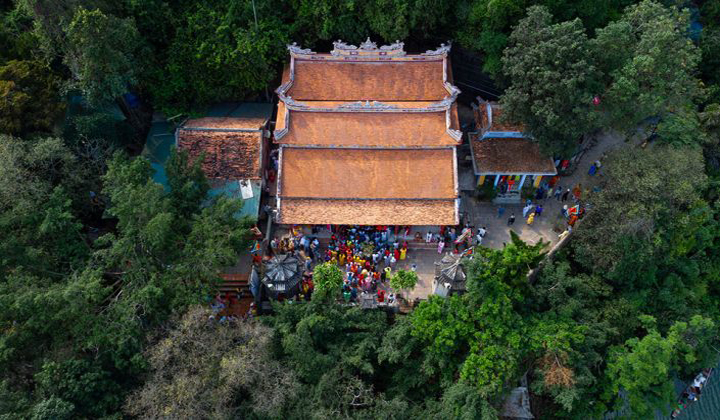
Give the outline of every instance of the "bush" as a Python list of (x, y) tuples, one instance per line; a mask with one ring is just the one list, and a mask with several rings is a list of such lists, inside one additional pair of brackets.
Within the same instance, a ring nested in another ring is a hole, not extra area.
[(494, 199), (497, 195), (497, 190), (491, 181), (486, 179), (483, 185), (477, 187), (476, 192), (477, 190), (477, 196), (479, 200), (485, 200), (490, 201)]
[(394, 274), (393, 274), (390, 280), (390, 286), (394, 289), (410, 289), (414, 288), (418, 280), (417, 272), (404, 270), (399, 270)]

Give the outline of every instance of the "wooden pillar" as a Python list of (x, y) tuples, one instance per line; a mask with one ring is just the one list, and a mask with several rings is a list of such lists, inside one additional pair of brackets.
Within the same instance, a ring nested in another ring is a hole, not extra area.
[(480, 175), (478, 181), (478, 187), (482, 186), (484, 184), (486, 176), (484, 175)]
[(534, 184), (533, 184), (536, 188), (540, 186), (541, 181), (543, 177), (540, 175), (536, 175), (538, 176), (535, 176)]

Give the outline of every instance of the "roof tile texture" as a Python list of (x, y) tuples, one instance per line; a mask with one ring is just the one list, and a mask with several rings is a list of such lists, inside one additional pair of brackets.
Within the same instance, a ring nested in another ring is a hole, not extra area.
[(186, 128), (197, 128), (220, 129), (235, 129), (260, 130), (266, 121), (264, 118), (252, 118), (230, 117), (205, 117), (203, 118), (191, 119), (186, 121), (182, 126)]
[(457, 224), (454, 200), (395, 200), (379, 201), (291, 199), (283, 198), (281, 202), (280, 223), (285, 224), (343, 224), (376, 225), (452, 225)]
[(392, 150), (384, 149), (342, 149), (292, 148), (284, 147), (282, 157), (281, 197), (355, 198), (414, 198), (433, 199), (437, 198), (452, 199), (456, 197), (454, 182), (453, 148), (441, 149)]
[(397, 147), (404, 146), (450, 146), (458, 144), (446, 131), (446, 112), (418, 113), (338, 112), (297, 112), (291, 111), (289, 132), (282, 139), (282, 143), (289, 144), (379, 146)]
[(318, 62), (296, 59), (294, 65), (294, 83), (287, 95), (296, 100), (340, 101), (374, 100), (379, 101), (437, 101), (449, 95), (443, 84), (443, 61), (403, 62), (341, 62)]
[(195, 159), (205, 152), (205, 158), (201, 167), (208, 178), (237, 179), (259, 179), (261, 175), (261, 162), (262, 132), (231, 132), (200, 130), (189, 130), (180, 128), (178, 132), (178, 149), (187, 150), (191, 158)]
[(480, 174), (552, 174), (556, 172), (553, 162), (549, 157), (543, 156), (540, 152), (538, 144), (526, 138), (492, 138), (480, 139), (476, 137), (471, 140), (477, 169)]

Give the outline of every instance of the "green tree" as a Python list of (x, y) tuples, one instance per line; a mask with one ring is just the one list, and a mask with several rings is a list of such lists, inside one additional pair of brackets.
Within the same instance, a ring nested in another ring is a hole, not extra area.
[(313, 280), (314, 286), (313, 299), (316, 299), (320, 301), (331, 301), (337, 298), (343, 284), (343, 273), (336, 265), (328, 262), (315, 266), (313, 270)]
[[(617, 395), (620, 390), (625, 390), (630, 409), (634, 416), (645, 417), (652, 414), (654, 408), (666, 411), (676, 398), (673, 385), (673, 374), (688, 364), (697, 369), (698, 352), (706, 354), (713, 354), (712, 358), (705, 357), (702, 363), (716, 364), (718, 358), (709, 348), (716, 332), (714, 322), (698, 315), (691, 319), (690, 323), (678, 322), (673, 325), (665, 338), (651, 326), (647, 335), (640, 339), (632, 338), (614, 352), (608, 366), (609, 375), (613, 380), (612, 393), (622, 406), (625, 400)], [(651, 317), (644, 317), (652, 325), (655, 320)]]
[(170, 192), (171, 205), (181, 216), (189, 216), (199, 211), (201, 206), (206, 199), (210, 186), (202, 170), (201, 166), (204, 156), (202, 156), (191, 163), (187, 151), (182, 150), (172, 149), (169, 157), (165, 165), (165, 169), (168, 175), (168, 181)]
[(286, 26), (276, 17), (277, 6), (269, 3), (257, 2), (258, 21), (256, 26), (252, 3), (241, 1), (210, 1), (186, 9), (177, 23), (177, 33), (167, 51), (167, 62), (148, 76), (149, 88), (159, 106), (174, 115), (177, 111), (187, 111), (200, 109), (210, 103), (225, 101), (234, 101), (262, 91), (276, 75), (276, 70), (287, 55), (286, 45), (288, 41)]
[(64, 62), (70, 70), (73, 76), (71, 87), (77, 88), (91, 104), (99, 104), (112, 101), (129, 90), (129, 86), (137, 82), (138, 71), (143, 62), (143, 43), (132, 19), (121, 19), (97, 9), (91, 10), (80, 7), (75, 12), (72, 20), (67, 27), (67, 50), (63, 52)]
[(285, 418), (320, 418), (335, 417), (346, 418), (357, 416), (392, 405), (396, 406), (397, 402), (388, 401), (374, 390), (371, 378), (380, 373), (377, 361), (377, 352), (383, 335), (387, 328), (387, 317), (383, 311), (368, 311), (355, 307), (342, 306), (331, 302), (319, 302), (314, 300), (309, 303), (300, 305), (291, 303), (274, 305), (276, 314), (267, 320), (274, 328), (279, 359), (284, 366), (293, 370), (304, 387), (303, 397), (285, 414)]
[(527, 17), (521, 20), (510, 36), (509, 45), (505, 50), (503, 58), (503, 72), (511, 83), (501, 99), (507, 119), (523, 123), (528, 131), (540, 144), (542, 150), (549, 154), (571, 154), (578, 139), (593, 126), (593, 115), (590, 106), (593, 95), (597, 92), (594, 87), (597, 76), (584, 28), (579, 20), (552, 24), (552, 17), (545, 7), (534, 6), (529, 8)]
[(13, 60), (0, 67), (0, 133), (16, 135), (27, 134), (31, 132), (48, 132), (62, 113), (64, 107), (60, 100), (59, 90), (60, 80), (48, 66), (36, 61), (17, 61)]
[(694, 108), (685, 108), (666, 116), (657, 126), (657, 134), (664, 143), (689, 146), (704, 143), (705, 137), (701, 128), (701, 124), (698, 114)]
[(389, 282), (391, 288), (398, 290), (413, 289), (417, 283), (418, 279), (417, 273), (413, 271), (403, 270), (397, 270), (391, 277)]
[(628, 7), (620, 19), (599, 30), (593, 44), (599, 67), (604, 75), (607, 88), (604, 108), (610, 119), (609, 124), (624, 129), (631, 129), (643, 119), (652, 116), (661, 116), (689, 105), (698, 93), (699, 84), (695, 76), (700, 58), (700, 51), (687, 36), (688, 13), (650, 0), (645, 0), (638, 4)]
[(339, 38), (347, 42), (357, 43), (363, 41), (369, 32), (367, 23), (357, 17), (361, 12), (361, 6), (354, 0), (294, 0), (290, 2), (292, 12), (295, 17), (293, 24), (294, 40), (302, 45), (312, 45), (319, 40), (334, 40)]
[[(702, 151), (697, 147), (680, 149), (664, 146), (656, 146), (648, 149), (626, 149), (611, 156), (606, 165), (606, 175), (607, 183), (604, 190), (591, 198), (594, 210), (588, 213), (575, 237), (574, 246), (578, 254), (578, 259), (597, 272), (604, 272), (612, 276), (617, 269), (618, 280), (629, 285), (628, 271), (637, 273), (637, 266), (649, 268), (655, 256), (653, 252), (656, 244), (673, 244), (667, 239), (661, 240), (672, 224), (672, 230), (681, 236), (672, 235), (677, 246), (675, 253), (685, 248), (679, 241), (690, 240), (694, 237), (692, 232), (699, 226), (694, 218), (692, 210), (702, 208), (701, 193), (707, 182), (703, 169)], [(665, 260), (673, 254), (665, 252)]]

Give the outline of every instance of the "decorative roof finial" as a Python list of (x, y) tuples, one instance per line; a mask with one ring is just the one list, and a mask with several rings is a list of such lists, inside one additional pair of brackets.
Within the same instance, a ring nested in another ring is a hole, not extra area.
[(290, 51), (291, 55), (312, 55), (316, 53), (309, 49), (303, 49), (299, 46), (298, 46), (296, 42), (291, 43), (293, 44), (287, 45), (288, 50)]
[(448, 41), (448, 44), (441, 43), (440, 47), (438, 49), (434, 50), (428, 50), (424, 53), (422, 53), (422, 55), (427, 56), (446, 55), (450, 52), (451, 48), (451, 43), (452, 42)]
[(365, 57), (386, 56), (403, 56), (406, 54), (404, 50), (404, 43), (397, 41), (394, 44), (379, 46), (368, 37), (367, 40), (362, 43), (358, 46), (348, 44), (339, 40), (333, 43), (334, 49), (330, 52), (334, 56), (361, 56)]

